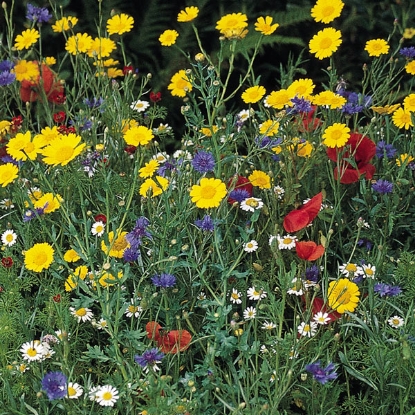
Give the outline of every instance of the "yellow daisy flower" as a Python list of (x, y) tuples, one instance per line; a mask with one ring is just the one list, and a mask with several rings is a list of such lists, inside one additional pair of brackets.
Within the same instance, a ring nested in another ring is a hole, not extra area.
[(107, 71), (107, 76), (109, 79), (113, 79), (115, 78), (124, 76), (124, 74), (122, 70), (118, 68), (108, 68)]
[(328, 289), (328, 304), (330, 308), (341, 314), (348, 312), (353, 312), (356, 308), (358, 304), (359, 300), (360, 293), (359, 288), (356, 283), (346, 278), (342, 278), (336, 281), (330, 281)]
[(179, 22), (189, 22), (195, 19), (198, 15), (199, 11), (198, 7), (194, 6), (189, 6), (191, 7), (184, 7), (186, 8), (178, 13), (177, 20)]
[(69, 17), (64, 17), (56, 21), (56, 22), (53, 26), (52, 24), (52, 29), (54, 32), (61, 33), (68, 30), (73, 28), (77, 23), (78, 22), (78, 18), (71, 16), (67, 16)]
[(104, 240), (101, 243), (101, 250), (108, 256), (118, 258), (122, 258), (125, 250), (131, 246), (126, 239), (127, 232), (123, 232), (117, 233), (116, 238), (113, 231), (108, 233), (108, 241), (109, 245), (108, 246)]
[(116, 15), (107, 20), (107, 31), (109, 35), (116, 34), (121, 35), (129, 32), (132, 30), (134, 23), (134, 18), (124, 13), (120, 14)]
[(266, 173), (262, 171), (258, 170), (254, 170), (248, 177), (248, 179), (252, 185), (260, 188), (261, 189), (267, 189), (271, 188), (271, 180), (270, 176)]
[(162, 46), (166, 46), (168, 47), (174, 45), (179, 34), (176, 30), (165, 30), (159, 37), (159, 39), (158, 39)]
[(64, 285), (67, 292), (71, 291), (77, 287), (79, 279), (84, 280), (88, 274), (88, 270), (87, 266), (83, 265), (76, 267), (75, 269), (67, 278)]
[(312, 144), (310, 142), (306, 141), (302, 143), (298, 143), (297, 148), (297, 153), (296, 151), (297, 156), (302, 157), (308, 157), (311, 155), (313, 148)]
[(34, 137), (34, 141), (36, 140), (39, 144), (40, 147), (43, 147), (51, 142), (60, 136), (60, 133), (57, 126), (53, 126), (52, 128), (50, 127), (46, 127), (42, 129), (40, 134), (38, 134)]
[(56, 166), (58, 165), (65, 166), (82, 152), (86, 145), (85, 143), (81, 143), (81, 136), (71, 133), (67, 135), (61, 135), (57, 138), (49, 143), (42, 151), (42, 155), (44, 156), (43, 161), (47, 164)]
[(93, 39), (90, 48), (87, 53), (89, 57), (93, 57), (99, 59), (101, 59), (107, 57), (111, 54), (112, 51), (116, 49), (116, 45), (114, 41), (108, 38), (96, 37), (98, 38)]
[(347, 142), (350, 137), (350, 130), (345, 124), (339, 123), (335, 123), (324, 130), (323, 136), (323, 144), (330, 148), (336, 148), (343, 147)]
[(309, 43), (310, 53), (315, 54), (316, 58), (320, 59), (320, 60), (331, 56), (338, 48), (342, 42), (341, 36), (341, 32), (333, 28), (326, 28), (321, 30), (311, 39)]
[(266, 91), (264, 87), (260, 86), (256, 85), (258, 86), (253, 86), (248, 88), (242, 93), (241, 97), (243, 101), (247, 104), (251, 103), (255, 103), (259, 101), (265, 95)]
[(270, 16), (266, 16), (265, 18), (261, 16), (262, 17), (258, 17), (257, 21), (255, 23), (255, 30), (266, 36), (273, 34), (279, 26), (279, 24), (278, 23), (272, 24), (274, 19)]
[(21, 35), (16, 36), (15, 43), (14, 47), (18, 50), (28, 49), (35, 43), (36, 43), (40, 36), (39, 32), (35, 29), (27, 29), (21, 33)]
[(36, 272), (40, 272), (44, 270), (49, 268), (53, 261), (54, 250), (50, 244), (46, 243), (36, 243), (35, 245), (24, 253), (24, 262), (27, 269)]
[(6, 146), (8, 154), (16, 160), (21, 161), (25, 161), (28, 159), (35, 160), (38, 154), (41, 150), (38, 142), (32, 139), (30, 131), (25, 132), (27, 133), (17, 133), (15, 137), (11, 138)]
[(405, 39), (412, 39), (415, 35), (415, 28), (406, 28), (401, 36)]
[(344, 6), (344, 3), (340, 0), (318, 0), (314, 6), (311, 10), (311, 15), (316, 22), (328, 23), (332, 22), (335, 18), (339, 17)]
[(382, 115), (387, 114), (391, 114), (397, 110), (400, 106), (400, 104), (392, 104), (394, 105), (376, 106), (372, 106), (371, 109), (375, 112)]
[(154, 137), (152, 131), (148, 128), (144, 126), (133, 126), (125, 132), (123, 137), (125, 141), (128, 145), (132, 145), (136, 147), (140, 145), (147, 145)]
[(115, 283), (123, 277), (123, 272), (119, 271), (117, 276), (113, 275), (113, 274), (106, 271), (104, 272), (103, 272), (98, 281), (101, 286), (105, 288), (108, 287), (115, 285)]
[(67, 40), (65, 45), (65, 49), (72, 55), (76, 55), (80, 53), (87, 53), (90, 49), (92, 45), (93, 40), (91, 36), (86, 33), (77, 33), (76, 35), (70, 36)]
[(18, 173), (19, 171), (17, 166), (11, 163), (5, 163), (7, 164), (0, 165), (0, 184), (2, 187), (6, 187), (7, 185), (11, 183), (18, 177)]
[(61, 204), (62, 201), (63, 203), (63, 198), (58, 194), (48, 193), (43, 194), (39, 199), (34, 202), (34, 207), (37, 208), (44, 209), (44, 213), (51, 213), (56, 210), (60, 208)]
[(395, 160), (398, 167), (399, 166), (403, 166), (401, 165), (412, 163), (410, 162), (414, 161), (414, 157), (410, 155), (407, 153), (403, 153)]
[(168, 187), (169, 183), (168, 179), (161, 176), (157, 176), (153, 179), (148, 177), (140, 187), (139, 192), (140, 195), (145, 198), (150, 197), (154, 197), (158, 196), (164, 192)]
[(347, 101), (346, 98), (343, 97), (331, 91), (323, 91), (313, 97), (311, 102), (315, 105), (323, 106), (327, 106), (333, 109), (341, 108)]
[(63, 259), (67, 262), (75, 262), (79, 260), (80, 258), (79, 254), (73, 249), (68, 249), (70, 250), (66, 251), (63, 257)]
[(300, 79), (293, 82), (287, 89), (287, 91), (291, 98), (298, 97), (300, 98), (309, 99), (314, 90), (315, 86), (312, 80), (308, 78), (304, 78), (306, 79)]
[(270, 119), (268, 120), (267, 120), (261, 124), (260, 123), (259, 130), (260, 134), (262, 134), (270, 137), (275, 135), (278, 134), (279, 124), (279, 122)]
[(399, 109), (395, 111), (392, 116), (392, 121), (395, 126), (399, 128), (410, 129), (408, 128), (413, 127), (412, 116), (411, 112), (406, 109), (401, 108), (397, 108)]
[(415, 60), (413, 60), (405, 65), (405, 70), (408, 74), (415, 75)]
[(367, 41), (364, 49), (368, 52), (369, 56), (374, 57), (378, 57), (382, 54), (386, 54), (389, 52), (389, 48), (390, 48), (386, 40), (382, 39), (374, 39)]
[(34, 81), (40, 76), (39, 67), (36, 63), (32, 61), (20, 60), (11, 71), (16, 75), (16, 80), (20, 82), (25, 80), (30, 81)]
[(159, 162), (158, 161), (153, 159), (146, 163), (145, 166), (139, 169), (139, 177), (146, 178), (153, 176), (154, 174), (157, 170), (159, 166)]
[(269, 107), (280, 110), (287, 106), (291, 107), (293, 104), (291, 100), (292, 97), (289, 94), (287, 89), (282, 89), (278, 91), (273, 91), (266, 97), (264, 101), (264, 105), (265, 107)]
[(187, 75), (185, 70), (181, 70), (174, 74), (170, 81), (170, 83), (168, 86), (168, 90), (170, 90), (172, 95), (175, 96), (181, 97), (185, 97), (187, 92), (190, 92), (192, 89), (192, 85)]
[(403, 102), (404, 105), (404, 109), (407, 111), (415, 111), (415, 94), (413, 93), (414, 94), (410, 94), (406, 97), (405, 98)]
[(247, 15), (240, 13), (232, 13), (224, 16), (218, 21), (215, 28), (220, 31), (223, 36), (229, 39), (235, 39), (244, 37), (246, 33), (245, 29), (248, 25), (247, 20)]
[(227, 191), (226, 186), (220, 179), (212, 178), (202, 178), (199, 185), (193, 185), (190, 191), (190, 196), (193, 203), (195, 203), (198, 208), (204, 209), (218, 207), (223, 199), (226, 195)]

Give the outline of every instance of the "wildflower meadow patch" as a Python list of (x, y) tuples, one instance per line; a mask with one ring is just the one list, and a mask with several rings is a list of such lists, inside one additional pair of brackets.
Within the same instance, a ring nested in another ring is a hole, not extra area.
[[(119, 10), (107, 15), (100, 7), (95, 32), (83, 32), (82, 17), (70, 15), (51, 1), (49, 8), (27, 3), (25, 29), (16, 34), (14, 1), (2, 2), (5, 25), (2, 35), (0, 70), (1, 115), (0, 120), (0, 414), (139, 414), (143, 415), (204, 414), (288, 415), (301, 414), (411, 414), (415, 405), (415, 306), (415, 160), (413, 76), (415, 72), (415, 46), (399, 21), (392, 22), (388, 38), (368, 38), (363, 51), (367, 59), (354, 89), (341, 78), (335, 57), (342, 53), (343, 35), (336, 22), (344, 20), (342, 0), (318, 0), (308, 11), (316, 30), (303, 44), (314, 67), (321, 67), (323, 83), (309, 78), (300, 58), (275, 69), (274, 85), (264, 85), (254, 63), (262, 48), (285, 24), (269, 14), (252, 17), (240, 11), (226, 11), (212, 25), (219, 50), (210, 54), (201, 40), (203, 2), (183, 8), (177, 15), (174, 27), (167, 27), (155, 39), (161, 49), (174, 50), (183, 65), (171, 69), (163, 84), (176, 105), (165, 107), (162, 93), (152, 87), (152, 76), (134, 67), (127, 53), (126, 40), (135, 31), (135, 18)], [(44, 44), (57, 41), (64, 47), (56, 56), (43, 56)], [(179, 135), (167, 122), (170, 113), (178, 117), (185, 130)], [(181, 36), (194, 36), (192, 51), (180, 49)]]

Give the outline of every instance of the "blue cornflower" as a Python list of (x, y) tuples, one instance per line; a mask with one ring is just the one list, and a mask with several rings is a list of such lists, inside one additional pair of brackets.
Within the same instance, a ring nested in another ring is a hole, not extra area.
[(61, 372), (48, 372), (43, 378), (41, 382), (42, 388), (46, 393), (49, 400), (52, 400), (64, 398), (67, 394), (67, 377)]
[(23, 220), (25, 222), (27, 222), (39, 216), (43, 215), (45, 210), (47, 206), (47, 202), (44, 207), (27, 210), (24, 215)]
[(392, 193), (393, 191), (393, 183), (390, 182), (386, 180), (380, 179), (373, 183), (372, 185), (372, 189), (377, 192), (381, 194), (385, 194)]
[(267, 136), (260, 136), (262, 137), (257, 137), (256, 136), (255, 141), (259, 148), (270, 148), (275, 147), (281, 144), (282, 143), (282, 139), (281, 138), (273, 139)]
[(294, 105), (293, 109), (290, 110), (290, 114), (291, 112), (300, 113), (308, 113), (312, 111), (312, 107), (311, 102), (304, 98), (296, 97), (295, 97), (291, 99), (291, 100)]
[(348, 102), (341, 107), (341, 112), (346, 115), (353, 115), (358, 113), (362, 111), (364, 107), (362, 105), (358, 105), (353, 103)]
[(199, 219), (194, 222), (197, 227), (203, 231), (207, 231), (210, 232), (214, 231), (214, 223), (212, 219), (209, 215), (205, 215), (202, 219)]
[(399, 52), (401, 55), (407, 58), (415, 58), (415, 47), (411, 46), (412, 47), (406, 47), (401, 49)]
[(157, 175), (161, 175), (159, 176), (165, 177), (167, 172), (172, 171), (173, 171), (177, 168), (178, 162), (177, 164), (175, 160), (173, 161), (167, 161), (162, 164), (158, 169), (157, 171)]
[(3, 71), (1, 72), (0, 73), (0, 86), (5, 86), (9, 85), (15, 81), (16, 77), (16, 75), (7, 71)]
[(398, 286), (394, 286), (384, 283), (376, 283), (374, 286), (374, 292), (379, 294), (382, 297), (387, 296), (389, 297), (396, 296), (402, 293), (402, 289)]
[(1, 72), (5, 71), (10, 72), (12, 68), (13, 69), (15, 65), (14, 62), (13, 62), (9, 60), (4, 60), (0, 62), (0, 72)]
[(305, 370), (312, 374), (314, 379), (319, 382), (319, 383), (324, 384), (331, 380), (335, 380), (338, 376), (336, 372), (335, 371), (335, 367), (333, 363), (329, 363), (326, 368), (321, 367), (321, 365), (320, 361), (316, 361), (318, 362), (306, 365)]
[(28, 4), (27, 7), (27, 11), (26, 18), (30, 21), (36, 23), (45, 23), (49, 21), (52, 17), (52, 16), (51, 12), (50, 14), (47, 8), (38, 7), (31, 5), (33, 4)]
[(146, 230), (150, 222), (147, 218), (143, 217), (139, 217), (136, 221), (135, 228), (134, 226), (133, 230), (126, 235), (126, 239), (132, 247), (136, 248), (137, 250), (138, 246), (140, 246), (142, 242), (142, 238), (145, 237), (151, 238), (151, 234)]
[(198, 151), (194, 156), (191, 163), (192, 163), (193, 168), (197, 171), (201, 173), (205, 173), (213, 171), (215, 166), (215, 161), (214, 157), (212, 153), (203, 151)]
[(393, 146), (392, 144), (388, 144), (384, 141), (382, 140), (377, 143), (376, 148), (376, 156), (380, 159), (384, 157), (385, 156), (389, 159), (394, 158), (397, 152), (397, 151)]
[(85, 98), (83, 102), (87, 106), (91, 109), (95, 109), (99, 108), (99, 109), (101, 113), (104, 112), (104, 99), (101, 97), (97, 98), (93, 97), (90, 101), (88, 98)]
[(136, 249), (130, 247), (130, 248), (125, 249), (123, 253), (123, 257), (124, 261), (129, 262), (135, 262), (138, 258), (140, 256), (140, 252)]
[(228, 199), (231, 204), (235, 203), (236, 202), (240, 203), (251, 196), (250, 192), (245, 189), (234, 189), (229, 193), (229, 197)]
[(146, 369), (148, 371), (149, 368), (153, 369), (154, 371), (159, 370), (157, 364), (161, 362), (165, 355), (156, 348), (152, 348), (152, 349), (146, 351), (141, 355), (135, 355), (134, 359), (136, 363), (138, 363), (141, 367)]
[(362, 238), (358, 240), (357, 244), (359, 247), (363, 247), (364, 246), (369, 252), (373, 247), (373, 243), (369, 240), (365, 238)]
[(319, 267), (317, 265), (313, 265), (311, 266), (306, 268), (305, 273), (305, 278), (307, 281), (311, 281), (317, 283), (319, 279), (320, 273)]
[(157, 287), (164, 288), (168, 288), (173, 287), (176, 283), (176, 277), (171, 274), (163, 273), (159, 275), (157, 274), (151, 278), (152, 283)]

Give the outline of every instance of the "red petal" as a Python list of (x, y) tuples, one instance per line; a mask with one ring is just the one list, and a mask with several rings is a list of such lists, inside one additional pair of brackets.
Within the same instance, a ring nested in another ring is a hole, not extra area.
[(158, 339), (158, 344), (161, 349), (162, 353), (170, 353), (174, 354), (180, 351), (180, 352), (185, 350), (189, 347), (192, 337), (190, 333), (186, 330), (173, 330)]
[(328, 317), (329, 317), (331, 321), (335, 321), (339, 319), (341, 316), (341, 314), (335, 311), (328, 312), (328, 309), (324, 302), (322, 298), (317, 297), (313, 299), (313, 303), (311, 304), (312, 312), (313, 315), (316, 314), (321, 311), (323, 313), (328, 313)]
[(161, 325), (154, 321), (151, 321), (146, 324), (147, 337), (150, 339), (158, 341), (160, 337), (159, 330), (162, 328)]
[(317, 245), (315, 242), (311, 241), (302, 241), (296, 243), (296, 251), (299, 258), (309, 261), (313, 261), (319, 258), (323, 255), (325, 250), (323, 246), (321, 245)]

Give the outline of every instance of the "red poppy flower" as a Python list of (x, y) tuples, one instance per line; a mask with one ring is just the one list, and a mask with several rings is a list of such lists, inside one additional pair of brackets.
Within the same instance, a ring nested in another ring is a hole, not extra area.
[[(352, 133), (348, 141), (344, 147), (338, 148), (327, 148), (327, 154), (330, 160), (337, 162), (340, 156), (340, 165), (334, 169), (334, 176), (336, 180), (340, 177), (340, 183), (345, 184), (356, 183), (361, 177), (365, 177), (368, 180), (372, 179), (375, 172), (375, 167), (370, 162), (376, 153), (376, 144), (368, 138), (358, 133)], [(353, 165), (345, 159), (350, 159), (354, 160)]]
[[(228, 189), (233, 190), (244, 190), (248, 193), (248, 197), (251, 197), (253, 193), (253, 186), (249, 180), (248, 178), (238, 175), (234, 175), (229, 181), (227, 185)], [(231, 197), (228, 197), (228, 203), (232, 204), (238, 201)]]
[(13, 259), (10, 257), (3, 257), (1, 260), (2, 265), (6, 268), (11, 268), (13, 264)]
[(155, 103), (161, 101), (162, 97), (161, 99), (161, 92), (153, 93), (155, 92), (150, 92), (150, 93), (149, 97), (151, 102)]
[(34, 81), (25, 80), (21, 81), (20, 96), (23, 102), (33, 102), (39, 99), (39, 94), (41, 87), (50, 102), (53, 97), (55, 96), (50, 94), (57, 92), (63, 94), (63, 87), (61, 83), (56, 79), (55, 75), (50, 68), (46, 64), (42, 64), (39, 69), (40, 69), (40, 76)]
[(321, 298), (318, 297), (314, 298), (312, 303), (311, 306), (312, 314), (314, 315), (320, 312), (324, 313), (328, 313), (328, 317), (329, 317), (331, 322), (334, 321), (338, 320), (341, 316), (341, 314), (333, 310), (329, 312), (330, 309), (324, 304), (324, 300)]
[(301, 123), (300, 128), (299, 128), (301, 132), (308, 132), (316, 130), (322, 123), (321, 119), (317, 117), (315, 117), (315, 111), (317, 108), (316, 106), (312, 106), (312, 111), (309, 112), (304, 114), (303, 112), (301, 115)]
[(283, 221), (283, 225), (285, 230), (290, 233), (296, 232), (304, 228), (310, 224), (314, 220), (321, 208), (322, 202), (322, 192), (320, 192), (307, 202), (298, 209), (294, 210), (287, 214)]
[(325, 250), (325, 248), (321, 245), (317, 245), (315, 242), (311, 241), (299, 241), (301, 242), (296, 242), (296, 252), (299, 258), (309, 261), (313, 261), (318, 259), (319, 258), (324, 254)]
[(54, 296), (53, 297), (53, 301), (57, 303), (59, 303), (61, 300), (61, 296), (62, 295), (58, 294)]
[(64, 111), (60, 111), (54, 114), (53, 115), (53, 119), (55, 123), (59, 123), (61, 124), (65, 121), (66, 115)]
[(94, 216), (94, 220), (97, 222), (101, 221), (102, 223), (106, 224), (107, 220), (106, 216), (103, 214), (98, 214)]
[(127, 154), (132, 155), (136, 152), (137, 148), (136, 146), (131, 145), (127, 145), (124, 149), (124, 150)]
[(123, 67), (123, 74), (126, 75), (133, 73), (133, 69), (134, 69), (132, 65), (127, 65)]
[(22, 115), (18, 115), (18, 116), (13, 117), (11, 123), (11, 132), (14, 133), (18, 131), (21, 127), (23, 122), (23, 119)]
[(160, 324), (154, 321), (150, 321), (152, 322), (147, 323), (146, 328), (148, 338), (156, 341), (159, 347), (163, 353), (170, 353), (174, 354), (180, 351), (180, 352), (184, 351), (189, 347), (192, 337), (190, 333), (186, 330), (172, 330), (166, 333), (162, 328)]

